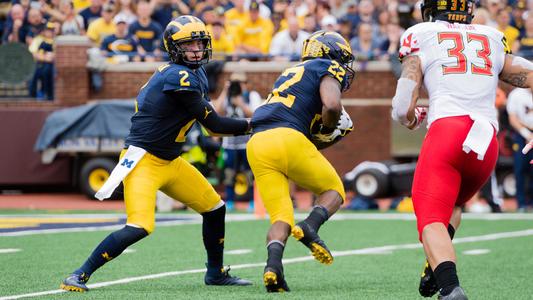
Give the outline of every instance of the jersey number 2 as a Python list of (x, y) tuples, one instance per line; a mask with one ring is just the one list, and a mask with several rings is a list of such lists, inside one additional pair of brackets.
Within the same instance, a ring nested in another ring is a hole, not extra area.
[(279, 102), (283, 103), (287, 107), (291, 108), (295, 100), (295, 95), (288, 94), (285, 96), (280, 95), (280, 92), (283, 92), (291, 86), (301, 80), (304, 72), (304, 66), (297, 66), (288, 69), (281, 75), (288, 78), (280, 85), (277, 88), (273, 89), (267, 100), (267, 103), (272, 103)]
[[(455, 44), (454, 48), (448, 49), (448, 55), (457, 59), (457, 65), (451, 66), (443, 66), (443, 75), (452, 74), (463, 74), (467, 72), (467, 58), (463, 53), (465, 46), (462, 34), (458, 32), (442, 32), (438, 34), (439, 44), (446, 40), (452, 40)], [(484, 60), (484, 66), (481, 67), (471, 63), (471, 74), (492, 76), (492, 62), (489, 56), (491, 52), (489, 41), (487, 36), (479, 34), (467, 33), (467, 42), (477, 42), (481, 44), (482, 48), (476, 52), (477, 56)]]

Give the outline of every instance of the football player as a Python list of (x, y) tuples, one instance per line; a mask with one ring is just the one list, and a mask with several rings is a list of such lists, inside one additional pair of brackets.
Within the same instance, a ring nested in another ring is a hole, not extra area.
[[(277, 80), (265, 103), (254, 112), (252, 119), (253, 134), (247, 145), (247, 156), (257, 184), (260, 195), (270, 216), (271, 226), (267, 235), (267, 245), (268, 257), (263, 277), (267, 292), (278, 292), (289, 291), (283, 272), (282, 257), (287, 238), (290, 233), (307, 247), (318, 261), (325, 264), (331, 264), (333, 260), (331, 253), (318, 234), (319, 229), (326, 220), (339, 209), (345, 198), (345, 194), (342, 182), (334, 168), (318, 150), (314, 143), (324, 147), (332, 144), (352, 129), (352, 122), (341, 106), (341, 93), (349, 88), (354, 76), (354, 72), (351, 66), (354, 58), (349, 45), (344, 38), (335, 32), (320, 31), (314, 33), (303, 43), (302, 62), (285, 70)], [(289, 179), (318, 195), (317, 204), (305, 220), (294, 225), (293, 206), (289, 192)], [(313, 133), (311, 128), (318, 128)]]
[[(88, 290), (86, 284), (92, 274), (104, 264), (120, 255), (125, 249), (153, 232), (155, 224), (155, 211), (156, 193), (159, 189), (171, 197), (180, 201), (203, 216), (202, 232), (204, 245), (207, 252), (207, 272), (204, 279), (206, 285), (250, 285), (250, 281), (231, 276), (223, 267), (223, 255), (225, 228), (225, 205), (208, 181), (190, 164), (180, 157), (187, 133), (196, 121), (211, 131), (220, 134), (242, 135), (249, 130), (249, 122), (245, 119), (232, 119), (218, 116), (209, 103), (207, 79), (203, 65), (207, 63), (211, 55), (211, 39), (202, 21), (192, 16), (180, 16), (169, 23), (164, 32), (164, 44), (171, 62), (161, 66), (140, 90), (136, 103), (136, 111), (132, 118), (130, 133), (126, 139), (126, 149), (122, 152), (120, 161), (115, 170), (121, 166), (133, 169), (123, 179), (127, 222), (124, 228), (110, 234), (100, 243), (81, 267), (76, 270), (62, 282), (61, 289), (83, 292)], [(141, 149), (144, 154), (138, 161), (128, 155), (131, 149)]]
[[(461, 221), (461, 211), (458, 207), (470, 199), (489, 177), (495, 166), (498, 154), (498, 143), (496, 137), (498, 126), (495, 102), (498, 79), (518, 87), (529, 88), (533, 87), (532, 63), (520, 57), (513, 56), (502, 33), (488, 26), (471, 24), (475, 5), (475, 0), (424, 0), (421, 7), (425, 22), (409, 28), (402, 36), (399, 54), (402, 61), (402, 71), (393, 100), (392, 117), (411, 130), (417, 128), (427, 112), (429, 130), (422, 145), (412, 187), (413, 200), (420, 240), (423, 244), (427, 260), (426, 266), (422, 274), (419, 291), (422, 296), (430, 297), (439, 291), (439, 299), (468, 299), (460, 286), (456, 270), (456, 256), (451, 240)], [(416, 106), (422, 80), (429, 94), (429, 108)]]

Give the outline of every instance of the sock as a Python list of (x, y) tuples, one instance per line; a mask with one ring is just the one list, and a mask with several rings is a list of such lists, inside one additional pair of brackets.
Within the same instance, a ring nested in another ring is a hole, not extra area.
[(457, 274), (456, 267), (455, 263), (450, 261), (445, 261), (440, 264), (435, 268), (434, 273), (441, 295), (444, 296), (448, 295), (455, 287), (459, 286), (459, 282)]
[(316, 231), (318, 231), (318, 230), (323, 223), (328, 220), (329, 217), (327, 209), (322, 206), (316, 205), (313, 209), (309, 215), (305, 220), (305, 222), (309, 225)]
[(448, 224), (447, 230), (451, 239), (453, 240), (453, 239), (455, 232), (455, 228), (450, 224)]
[(202, 214), (203, 218), (202, 232), (204, 245), (207, 252), (207, 263), (208, 273), (210, 269), (220, 273), (223, 263), (224, 235), (225, 237), (225, 220), (226, 206), (224, 205), (213, 211), (207, 212)]
[(277, 240), (273, 240), (268, 243), (267, 248), (268, 256), (267, 261), (267, 265), (270, 266), (274, 266), (280, 268), (282, 268), (282, 260), (284, 249), (284, 245), (281, 241)]
[(109, 261), (120, 255), (126, 248), (148, 235), (148, 234), (144, 229), (126, 225), (125, 227), (108, 235), (95, 249), (83, 265), (73, 273), (76, 274), (80, 274), (85, 273), (88, 277), (95, 271)]

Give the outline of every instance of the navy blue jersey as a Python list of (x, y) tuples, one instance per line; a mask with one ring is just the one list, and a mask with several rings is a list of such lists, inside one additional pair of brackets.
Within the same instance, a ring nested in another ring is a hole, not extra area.
[(128, 34), (126, 37), (122, 38), (117, 37), (115, 34), (113, 34), (106, 37), (102, 42), (101, 46), (101, 50), (104, 50), (110, 52), (110, 54), (131, 54), (136, 53), (137, 49), (136, 50), (137, 44), (135, 40), (134, 40), (132, 36)]
[(140, 147), (162, 159), (173, 160), (181, 154), (183, 145), (186, 141), (186, 135), (196, 121), (193, 115), (185, 110), (184, 105), (180, 103), (179, 99), (173, 91), (189, 91), (198, 92), (208, 102), (208, 85), (205, 71), (203, 67), (194, 70), (178, 64), (170, 63), (161, 66), (141, 89), (136, 100), (136, 112), (132, 118), (130, 133), (126, 139), (126, 146), (132, 145)]
[(313, 123), (321, 118), (322, 108), (322, 102), (319, 91), (321, 79), (325, 76), (331, 76), (339, 81), (343, 87), (346, 83), (346, 70), (335, 61), (324, 59), (312, 59), (298, 64), (290, 68), (286, 69), (276, 81), (274, 87), (265, 104), (256, 109), (253, 115), (251, 124), (253, 128), (253, 132), (258, 132), (279, 127), (285, 127), (292, 128), (301, 132), (310, 139), (310, 129)]
[(158, 47), (162, 36), (163, 30), (158, 22), (150, 21), (149, 25), (145, 27), (140, 24), (139, 21), (137, 21), (130, 25), (128, 32), (135, 38), (138, 43), (145, 51), (149, 52), (153, 52)]

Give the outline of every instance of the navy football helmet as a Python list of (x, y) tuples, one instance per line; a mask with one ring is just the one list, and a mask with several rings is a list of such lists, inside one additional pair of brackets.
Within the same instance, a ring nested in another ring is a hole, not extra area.
[(421, 7), (422, 16), (424, 21), (428, 22), (432, 22), (436, 20), (440, 20), (453, 23), (453, 22), (469, 24), (472, 22), (475, 5), (475, 0), (423, 0)]
[[(185, 15), (174, 19), (167, 26), (164, 31), (163, 40), (165, 48), (171, 61), (177, 64), (185, 65), (190, 68), (197, 68), (207, 63), (211, 57), (212, 50), (211, 45), (211, 38), (204, 23), (199, 19), (193, 16)], [(197, 61), (188, 61), (185, 55), (185, 49), (182, 49), (180, 45), (186, 42), (194, 41), (195, 40), (201, 40), (205, 48), (198, 50), (202, 52), (202, 59)]]
[(302, 60), (304, 61), (317, 58), (323, 58), (337, 61), (346, 71), (347, 77), (345, 86), (343, 87), (343, 91), (347, 90), (353, 81), (355, 74), (353, 67), (354, 57), (349, 43), (338, 33), (329, 31), (317, 31), (304, 41), (302, 52)]

